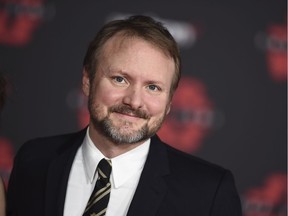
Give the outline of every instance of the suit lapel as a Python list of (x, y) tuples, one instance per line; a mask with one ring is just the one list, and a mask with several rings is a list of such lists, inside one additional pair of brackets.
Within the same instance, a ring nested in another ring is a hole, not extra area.
[(57, 216), (63, 215), (64, 206), (67, 186), (69, 177), (69, 175), (74, 158), (78, 149), (82, 143), (86, 132), (86, 128), (78, 133), (73, 136), (73, 134), (70, 138), (65, 144), (63, 148), (59, 152), (59, 153), (51, 163), (48, 171), (46, 188), (45, 207), (45, 215), (48, 216), (54, 215)]
[(127, 216), (135, 216), (133, 215), (142, 216), (151, 216), (155, 215), (158, 209), (161, 202), (167, 191), (167, 186), (165, 181), (164, 176), (169, 174), (169, 170), (167, 154), (166, 150), (164, 146), (157, 136), (154, 136), (151, 140), (151, 142), (148, 156), (143, 170), (135, 193), (130, 206)]

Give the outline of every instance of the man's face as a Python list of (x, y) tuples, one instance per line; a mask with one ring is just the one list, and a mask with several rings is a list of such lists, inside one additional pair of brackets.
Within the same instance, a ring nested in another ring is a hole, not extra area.
[(84, 71), (83, 82), (83, 91), (89, 97), (88, 100), (90, 116), (90, 127), (92, 127), (96, 135), (107, 138), (114, 143), (120, 144), (129, 143), (138, 143), (154, 135), (160, 127), (164, 119), (165, 115), (169, 112), (170, 104), (169, 95), (173, 76), (175, 72), (175, 65), (173, 60), (163, 54), (160, 50), (144, 40), (137, 38), (124, 38), (118, 35), (107, 41), (102, 50), (94, 80), (90, 82), (87, 72)]

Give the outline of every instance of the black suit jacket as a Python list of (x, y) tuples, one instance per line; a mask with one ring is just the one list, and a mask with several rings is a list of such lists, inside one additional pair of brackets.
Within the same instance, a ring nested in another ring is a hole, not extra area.
[[(161, 142), (156, 135), (152, 139), (147, 159), (137, 188), (128, 212), (127, 216), (222, 216), (241, 216), (241, 211), (240, 199), (236, 190), (232, 174), (227, 170), (177, 150)], [(22, 145), (15, 158), (14, 166), (12, 171), (8, 188), (7, 201), (7, 210), (8, 216), (12, 215), (23, 216), (59, 216), (63, 214), (66, 191), (70, 170), (76, 153), (84, 138), (86, 129), (77, 133), (37, 139), (28, 142)]]

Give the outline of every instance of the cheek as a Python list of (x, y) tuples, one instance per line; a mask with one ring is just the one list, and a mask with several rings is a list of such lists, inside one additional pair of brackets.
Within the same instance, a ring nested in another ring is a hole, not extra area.
[(120, 101), (122, 96), (121, 92), (116, 89), (109, 88), (105, 85), (101, 85), (99, 82), (99, 85), (98, 85), (93, 89), (95, 93), (94, 93), (93, 97), (95, 102), (100, 105), (109, 106), (114, 105)]
[(162, 115), (166, 112), (168, 104), (168, 100), (165, 98), (157, 97), (155, 98), (151, 98), (147, 100), (147, 108), (150, 114), (153, 115)]

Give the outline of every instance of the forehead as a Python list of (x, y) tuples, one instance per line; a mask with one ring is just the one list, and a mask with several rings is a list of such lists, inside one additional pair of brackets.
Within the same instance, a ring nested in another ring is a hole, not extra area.
[(128, 68), (133, 66), (137, 68), (138, 65), (140, 71), (145, 69), (150, 70), (156, 72), (155, 70), (159, 71), (172, 71), (173, 75), (175, 72), (175, 65), (174, 60), (161, 49), (157, 46), (151, 42), (144, 39), (140, 37), (134, 36), (125, 36), (121, 34), (117, 34), (106, 42), (102, 48), (100, 59), (101, 59), (100, 64), (104, 62), (112, 65), (116, 64), (120, 64), (124, 67)]
[(123, 50), (141, 43), (142, 44), (146, 44), (147, 48), (148, 46), (160, 52), (168, 58), (172, 58), (171, 57), (168, 52), (168, 51), (163, 48), (159, 48), (161, 47), (151, 39), (151, 40), (146, 39), (140, 36), (136, 35), (129, 34), (125, 32), (119, 32), (113, 36), (104, 43), (102, 51), (105, 53), (107, 53), (110, 51), (114, 52), (117, 51)]

